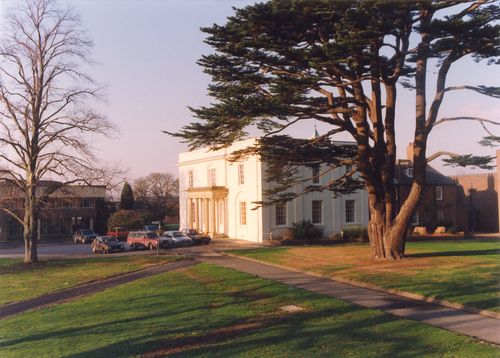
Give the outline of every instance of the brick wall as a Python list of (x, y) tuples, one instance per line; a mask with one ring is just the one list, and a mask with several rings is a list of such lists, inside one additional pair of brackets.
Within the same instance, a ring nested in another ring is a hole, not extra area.
[[(499, 228), (499, 207), (498, 192), (499, 186), (498, 179), (498, 173), (485, 173), (483, 174), (474, 174), (457, 176), (453, 178), (459, 186), (460, 213), (459, 218), (460, 223), (469, 231), (490, 232), (498, 232)], [(499, 157), (497, 152), (497, 165), (499, 165)]]

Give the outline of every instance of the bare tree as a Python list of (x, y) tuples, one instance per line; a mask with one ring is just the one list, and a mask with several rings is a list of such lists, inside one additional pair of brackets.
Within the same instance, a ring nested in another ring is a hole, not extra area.
[[(112, 126), (105, 117), (88, 106), (89, 101), (102, 99), (103, 90), (82, 68), (92, 63), (89, 59), (92, 42), (86, 36), (79, 19), (73, 10), (60, 8), (55, 0), (26, 0), (22, 5), (6, 16), (6, 28), (0, 36), (0, 159), (3, 163), (0, 169), (0, 177), (6, 185), (14, 186), (22, 193), (23, 207), (22, 212), (10, 210), (6, 205), (0, 209), (9, 214), (22, 225), (25, 245), (25, 263), (37, 263), (37, 223), (40, 212), (40, 198), (70, 183), (92, 183), (108, 178), (109, 172), (107, 168), (96, 168), (97, 162), (90, 145), (85, 139), (87, 134), (108, 134)], [(40, 180), (48, 177), (58, 180), (59, 184), (43, 187), (44, 193), (40, 193)]]
[(146, 207), (154, 217), (155, 220), (159, 219), (163, 219), (165, 215), (177, 215), (178, 205), (177, 199), (179, 191), (179, 185), (178, 180), (172, 173), (156, 173), (150, 173), (148, 176), (139, 178), (134, 182), (134, 191), (136, 199)]

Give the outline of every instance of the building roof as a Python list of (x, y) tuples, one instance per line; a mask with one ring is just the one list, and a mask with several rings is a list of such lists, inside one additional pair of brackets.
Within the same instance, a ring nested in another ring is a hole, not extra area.
[[(455, 181), (448, 177), (429, 165), (426, 165), (426, 184), (431, 185), (456, 185)], [(400, 160), (396, 167), (396, 173), (395, 180), (396, 184), (405, 185), (409, 185), (413, 182), (413, 177), (408, 175), (408, 169), (413, 167), (412, 162), (408, 160)]]

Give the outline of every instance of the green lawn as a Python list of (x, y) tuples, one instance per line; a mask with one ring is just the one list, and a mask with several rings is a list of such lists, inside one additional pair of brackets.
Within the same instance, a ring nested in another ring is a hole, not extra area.
[(233, 251), (236, 254), (264, 261), (293, 267), (303, 270), (317, 272), (328, 276), (346, 278), (376, 285), (381, 287), (405, 291), (464, 304), (481, 309), (500, 311), (500, 240), (464, 240), (463, 241), (413, 242), (407, 244), (407, 259), (400, 261), (391, 262), (370, 260), (370, 247), (365, 244), (347, 244), (330, 247), (283, 247)]
[(0, 304), (29, 299), (58, 290), (78, 285), (83, 283), (145, 268), (162, 263), (181, 259), (177, 256), (142, 256), (105, 256), (81, 259), (55, 259), (42, 261), (36, 265), (25, 265), (22, 260), (6, 259), (0, 259)]
[[(195, 357), (373, 357), (499, 357), (500, 351), (497, 347), (463, 336), (412, 321), (399, 319), (379, 311), (367, 309), (232, 270), (205, 264), (201, 264), (181, 271), (167, 273), (119, 286), (78, 300), (25, 313), (2, 321), (0, 327), (0, 349), (2, 357), (117, 357), (132, 356), (159, 357), (164, 356)], [(285, 313), (279, 307), (292, 304), (304, 308), (299, 313)]]

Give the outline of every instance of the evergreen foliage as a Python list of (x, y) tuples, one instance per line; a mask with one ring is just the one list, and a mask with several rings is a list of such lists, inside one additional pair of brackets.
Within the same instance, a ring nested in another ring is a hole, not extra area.
[(130, 210), (134, 209), (135, 202), (134, 195), (132, 188), (128, 182), (125, 182), (122, 189), (121, 196), (120, 206), (121, 210)]

